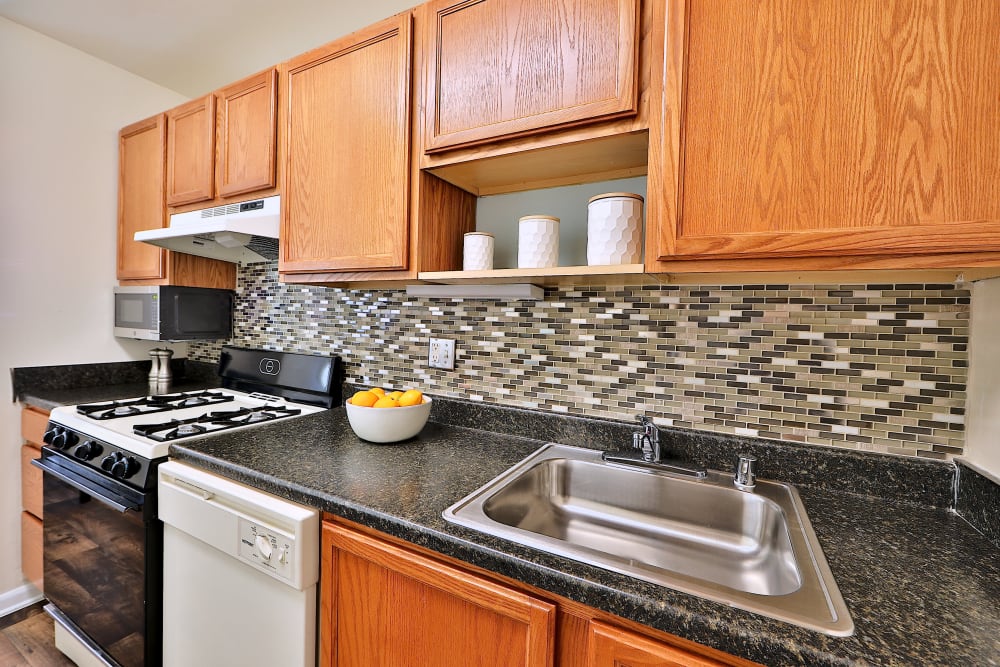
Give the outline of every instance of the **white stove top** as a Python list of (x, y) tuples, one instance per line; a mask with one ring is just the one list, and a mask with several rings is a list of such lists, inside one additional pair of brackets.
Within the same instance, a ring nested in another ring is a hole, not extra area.
[[(138, 398), (99, 402), (80, 406), (64, 406), (53, 409), (50, 418), (53, 422), (145, 458), (154, 459), (167, 456), (170, 443), (207, 437), (220, 432), (250, 428), (275, 421), (319, 412), (325, 408), (285, 400), (281, 398), (258, 393), (252, 394), (221, 388), (195, 392), (187, 392), (153, 397), (152, 406)], [(164, 409), (168, 398), (173, 405), (181, 404), (185, 397), (195, 397), (188, 402), (207, 400), (208, 404)], [(141, 413), (104, 419), (94, 418), (116, 412), (127, 413), (135, 410)], [(182, 422), (194, 422), (211, 413), (218, 421), (201, 422), (193, 426)], [(93, 416), (82, 414), (77, 409), (82, 407)], [(136, 427), (149, 435), (136, 434)], [(264, 421), (255, 420), (268, 416), (273, 417)]]

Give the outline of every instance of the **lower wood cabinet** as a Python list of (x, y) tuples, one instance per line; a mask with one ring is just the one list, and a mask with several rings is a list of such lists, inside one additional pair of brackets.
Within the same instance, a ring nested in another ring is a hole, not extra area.
[(555, 637), (555, 605), (431, 559), (394, 544), (342, 526), (326, 523), (323, 529), (323, 575), (321, 609), (321, 665), (343, 667), (391, 667), (403, 665), (424, 665), (438, 667), (552, 667)]
[(695, 655), (687, 651), (655, 641), (635, 633), (596, 621), (591, 621), (588, 645), (588, 667), (722, 667), (723, 663)]
[(43, 535), (42, 471), (31, 465), (31, 461), (39, 457), (42, 439), (48, 420), (48, 412), (32, 407), (24, 407), (21, 413), (21, 430), (24, 443), (21, 450), (21, 483), (22, 491), (21, 542), (22, 571), (25, 578), (41, 590), (43, 585), (42, 564)]
[(320, 619), (320, 667), (328, 667), (708, 667), (752, 667), (754, 663), (635, 624), (602, 611), (510, 581), (497, 581), (495, 577), (469, 565), (328, 516), (323, 525)]

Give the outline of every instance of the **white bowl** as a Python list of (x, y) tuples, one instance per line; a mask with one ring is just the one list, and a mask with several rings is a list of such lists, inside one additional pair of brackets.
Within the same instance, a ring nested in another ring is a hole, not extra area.
[(394, 443), (414, 437), (421, 431), (428, 420), (431, 410), (432, 399), (424, 395), (422, 404), (406, 407), (380, 408), (356, 406), (350, 403), (345, 403), (348, 419), (352, 428), (358, 437), (374, 443)]

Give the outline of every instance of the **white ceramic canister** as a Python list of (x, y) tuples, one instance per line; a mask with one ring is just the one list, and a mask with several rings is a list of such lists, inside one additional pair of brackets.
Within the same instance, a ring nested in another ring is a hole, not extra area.
[(643, 196), (633, 193), (613, 192), (595, 196), (589, 200), (588, 208), (587, 260), (589, 265), (637, 264), (642, 262)]
[(463, 271), (481, 270), (492, 270), (494, 261), (494, 250), (495, 240), (493, 235), (485, 232), (472, 232), (464, 234)]
[(520, 218), (519, 223), (518, 252), (518, 268), (544, 268), (558, 266), (559, 227), (559, 218), (545, 215), (528, 215)]

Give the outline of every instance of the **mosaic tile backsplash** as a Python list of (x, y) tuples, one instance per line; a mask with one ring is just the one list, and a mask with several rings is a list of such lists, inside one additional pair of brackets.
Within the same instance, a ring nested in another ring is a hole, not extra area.
[[(404, 289), (353, 290), (281, 284), (274, 261), (240, 267), (233, 345), (344, 357), (348, 382), (397, 388), (415, 386), (433, 394), (532, 409), (626, 420), (641, 412), (652, 415), (659, 424), (845, 448), (942, 459), (963, 453), (970, 292), (950, 284), (922, 284), (678, 286), (674, 285), (616, 286), (547, 289), (542, 301), (502, 301), (408, 298)], [(456, 338), (456, 370), (429, 369), (426, 361), (429, 337)], [(221, 343), (189, 344), (190, 359), (217, 361)]]

